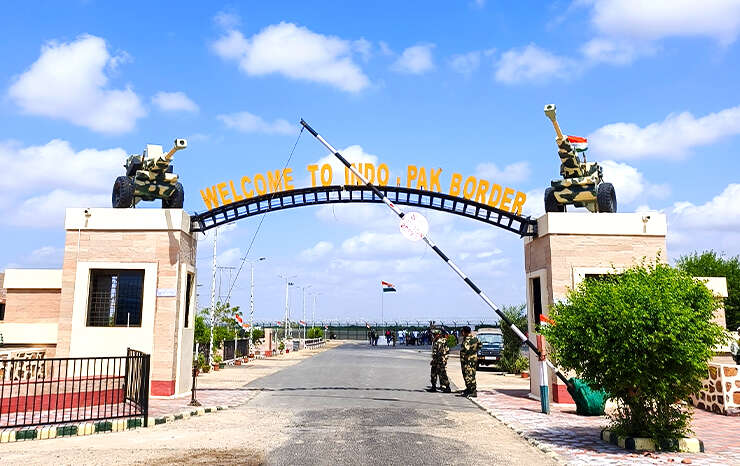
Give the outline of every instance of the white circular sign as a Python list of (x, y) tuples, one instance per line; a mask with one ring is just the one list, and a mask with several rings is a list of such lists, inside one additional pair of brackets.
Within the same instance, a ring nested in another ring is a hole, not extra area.
[(412, 241), (417, 241), (423, 238), (428, 233), (429, 227), (428, 222), (424, 216), (417, 212), (410, 212), (405, 214), (400, 223), (400, 230), (403, 236)]

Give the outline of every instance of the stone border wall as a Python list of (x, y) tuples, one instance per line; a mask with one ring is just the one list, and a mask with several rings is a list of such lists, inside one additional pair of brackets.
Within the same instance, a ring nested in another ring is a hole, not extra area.
[(690, 402), (698, 408), (719, 414), (730, 415), (740, 415), (740, 366), (727, 364), (709, 363), (708, 379), (704, 380), (702, 384), (703, 388), (698, 394), (691, 396)]

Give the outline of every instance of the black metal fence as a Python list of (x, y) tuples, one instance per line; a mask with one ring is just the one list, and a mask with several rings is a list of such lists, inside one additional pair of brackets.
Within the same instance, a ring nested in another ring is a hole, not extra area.
[[(498, 322), (474, 321), (470, 320), (460, 321), (424, 321), (416, 321), (357, 322), (317, 321), (313, 323), (309, 322), (308, 329), (314, 326), (323, 330), (325, 338), (343, 340), (368, 340), (369, 325), (379, 335), (384, 335), (386, 330), (396, 333), (401, 330), (422, 332), (430, 328), (430, 322), (437, 328), (443, 327), (449, 332), (461, 332), (463, 326), (468, 326), (475, 330), (485, 327), (499, 327)], [(278, 338), (283, 338), (285, 331), (284, 326), (280, 326), (273, 322), (263, 322), (255, 324), (265, 328), (273, 328), (277, 333)], [(289, 331), (289, 336), (298, 337), (303, 335), (303, 329), (293, 326)]]
[(243, 357), (248, 355), (248, 339), (241, 339), (237, 340), (225, 340), (223, 343), (223, 360), (226, 361), (234, 359), (236, 357)]
[(0, 429), (8, 428), (66, 424), (88, 421), (97, 421), (127, 418), (143, 418), (143, 426), (147, 425), (149, 402), (149, 387), (150, 355), (129, 348), (126, 356), (114, 357), (0, 359)]

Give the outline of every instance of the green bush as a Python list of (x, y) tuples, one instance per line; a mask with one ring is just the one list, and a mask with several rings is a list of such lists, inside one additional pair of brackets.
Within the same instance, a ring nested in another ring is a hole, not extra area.
[(724, 301), (726, 326), (729, 330), (734, 331), (740, 326), (740, 256), (728, 258), (713, 251), (705, 251), (700, 254), (695, 252), (688, 255), (682, 256), (677, 260), (676, 265), (678, 268), (695, 277), (726, 277), (728, 292), (728, 296)]
[(529, 358), (525, 356), (520, 355), (515, 361), (514, 364), (514, 373), (519, 374), (524, 371), (528, 371), (529, 369)]
[(451, 349), (458, 345), (457, 338), (455, 337), (456, 336), (451, 334), (447, 336), (446, 342), (447, 346)]
[(308, 339), (323, 338), (324, 334), (324, 330), (320, 328), (316, 327), (312, 327), (307, 330), (306, 336)]
[(278, 346), (278, 350), (283, 351), (285, 349), (285, 345), (284, 341), (280, 341)]
[(594, 390), (606, 390), (617, 402), (618, 408), (611, 416), (611, 429), (619, 435), (649, 437), (659, 442), (685, 436), (690, 432), (691, 411), (681, 403), (701, 388), (701, 382), (707, 373), (707, 362), (713, 355), (713, 348), (723, 340), (724, 331), (710, 320), (718, 304), (706, 287), (686, 273), (661, 263), (636, 266), (619, 275), (584, 280), (577, 289), (569, 291), (566, 301), (553, 304), (549, 317), (555, 322), (541, 330), (551, 347), (549, 357), (563, 369), (572, 370)]
[[(503, 346), (500, 363), (501, 369), (510, 373), (518, 373), (516, 365), (518, 360), (521, 356), (521, 349), (522, 341), (513, 331), (509, 325), (502, 319), (500, 322), (503, 335)], [(526, 304), (519, 305), (507, 306), (502, 306), (502, 312), (521, 332), (527, 332), (527, 327)]]

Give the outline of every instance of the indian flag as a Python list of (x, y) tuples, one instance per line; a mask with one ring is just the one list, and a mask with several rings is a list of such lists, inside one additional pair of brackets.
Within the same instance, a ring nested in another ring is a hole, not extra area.
[(242, 316), (238, 313), (234, 315), (235, 320), (240, 324), (244, 323), (243, 322)]
[(568, 141), (573, 147), (576, 151), (581, 152), (588, 150), (588, 143), (587, 138), (575, 136), (567, 136)]
[(381, 284), (383, 288), (383, 292), (395, 292), (397, 291), (394, 285), (390, 283), (383, 281), (381, 281)]

